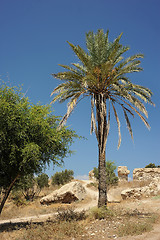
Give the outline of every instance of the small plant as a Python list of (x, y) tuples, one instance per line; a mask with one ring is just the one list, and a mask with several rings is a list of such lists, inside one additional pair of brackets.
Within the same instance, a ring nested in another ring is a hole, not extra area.
[(111, 210), (104, 206), (104, 207), (97, 208), (97, 207), (91, 209), (91, 211), (90, 216), (95, 218), (96, 219), (100, 219), (98, 220), (110, 218), (115, 216), (115, 213)]
[(73, 221), (77, 221), (86, 219), (86, 215), (85, 211), (78, 212), (73, 209), (74, 208), (69, 208), (65, 209), (63, 208), (59, 208), (58, 211), (57, 218), (55, 218), (59, 221), (69, 221), (69, 222)]

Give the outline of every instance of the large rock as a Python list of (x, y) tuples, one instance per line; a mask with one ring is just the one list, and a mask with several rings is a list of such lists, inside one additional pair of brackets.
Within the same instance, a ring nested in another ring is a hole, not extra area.
[(74, 181), (75, 182), (71, 182), (61, 187), (60, 189), (56, 190), (52, 193), (44, 197), (40, 200), (40, 203), (43, 204), (60, 203), (58, 202), (65, 203), (70, 203), (75, 201), (80, 200), (80, 201), (84, 199), (86, 195), (86, 191), (85, 189), (80, 182)]

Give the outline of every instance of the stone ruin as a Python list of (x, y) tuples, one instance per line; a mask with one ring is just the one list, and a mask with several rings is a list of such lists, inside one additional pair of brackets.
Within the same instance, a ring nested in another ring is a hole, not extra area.
[[(121, 192), (121, 196), (123, 200), (130, 199), (141, 199), (142, 197), (146, 197), (155, 196), (159, 194), (160, 194), (160, 168), (137, 168), (133, 170), (133, 182), (137, 182), (136, 183), (135, 185), (139, 185), (139, 187), (131, 187), (126, 189)], [(118, 176), (119, 182), (128, 182), (128, 176), (130, 172), (127, 167), (128, 166), (119, 166), (118, 169)], [(89, 179), (91, 180), (95, 179), (94, 176), (93, 170), (89, 172)]]
[(127, 181), (128, 183), (128, 176), (130, 172), (127, 168), (127, 166), (119, 166), (118, 169), (118, 175), (119, 181)]
[(133, 180), (144, 181), (151, 181), (149, 182), (156, 180), (158, 180), (158, 178), (160, 182), (160, 169), (160, 168), (137, 168), (133, 170)]
[(141, 183), (144, 183), (144, 186), (141, 187), (131, 188), (126, 189), (121, 192), (122, 199), (141, 199), (142, 197), (146, 197), (155, 196), (160, 194), (160, 168), (137, 168), (133, 170), (133, 181)]
[(89, 180), (91, 180), (95, 181), (96, 179), (94, 175), (94, 173), (92, 169), (89, 173)]

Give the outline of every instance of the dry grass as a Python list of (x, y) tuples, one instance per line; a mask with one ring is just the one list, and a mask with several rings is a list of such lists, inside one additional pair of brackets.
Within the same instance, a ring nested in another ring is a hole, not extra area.
[(78, 240), (87, 239), (107, 239), (108, 237), (112, 239), (111, 236), (117, 236), (137, 235), (147, 231), (151, 231), (153, 224), (157, 218), (155, 214), (152, 214), (142, 210), (127, 208), (125, 208), (125, 205), (120, 207), (119, 204), (112, 204), (107, 208), (100, 208), (102, 209), (95, 208), (91, 209), (86, 218), (86, 214), (83, 212), (77, 213), (71, 208), (62, 208), (58, 210), (58, 217), (51, 221), (47, 221), (43, 223), (30, 223), (10, 227), (4, 228), (0, 234), (0, 240), (65, 240), (69, 240), (74, 239)]
[(85, 232), (84, 226), (80, 222), (74, 221), (69, 222), (65, 221), (58, 222), (54, 221), (49, 221), (51, 222), (48, 222), (36, 224), (31, 223), (24, 227), (24, 226), (17, 227), (17, 229), (11, 229), (9, 230), (10, 231), (4, 232), (0, 235), (1, 239), (2, 240), (52, 240), (66, 240), (76, 238), (76, 239), (80, 236)]
[(120, 187), (124, 187), (125, 189), (128, 188), (135, 188), (147, 186), (149, 185), (151, 181), (150, 180), (146, 181), (142, 180), (142, 181), (133, 180), (133, 181), (126, 182), (124, 181), (118, 182), (118, 186)]
[[(86, 220), (86, 216), (83, 212), (78, 215), (70, 208), (68, 209), (69, 206), (80, 207), (92, 200), (88, 196), (85, 200), (71, 204), (52, 204), (47, 206), (39, 204), (39, 197), (33, 202), (26, 203), (26, 205), (17, 207), (10, 199), (7, 203), (0, 219), (4, 219), (20, 217), (50, 213), (59, 211), (59, 218), (42, 223), (30, 223), (14, 226), (1, 230), (0, 237), (1, 240), (67, 240), (77, 239), (75, 240), (90, 239), (114, 239), (113, 236), (120, 237), (118, 236), (137, 235), (141, 234), (144, 232), (153, 230), (152, 229), (153, 224), (157, 221), (157, 217), (155, 214), (147, 212), (148, 207), (142, 207), (140, 201), (137, 209), (133, 203), (131, 208), (131, 202), (127, 202), (119, 204), (109, 204), (107, 208), (98, 209), (96, 208), (92, 209), (90, 213), (89, 212)], [(146, 182), (137, 183), (136, 181), (127, 183), (123, 186), (124, 183), (120, 183), (119, 187), (115, 187), (116, 190), (131, 187), (136, 187), (145, 186)], [(48, 194), (54, 190), (49, 189), (45, 189), (40, 195)], [(159, 196), (157, 196), (157, 202), (159, 200)], [(154, 202), (154, 199), (150, 200)], [(151, 203), (151, 205), (155, 203)]]
[(53, 204), (48, 206), (40, 204), (40, 198), (42, 198), (44, 196), (49, 194), (54, 191), (58, 187), (50, 186), (49, 188), (45, 188), (41, 191), (39, 196), (36, 198), (35, 198), (33, 202), (31, 201), (24, 201), (22, 205), (17, 206), (15, 201), (13, 201), (13, 197), (11, 194), (5, 205), (1, 215), (0, 216), (0, 220), (16, 218), (20, 217), (24, 217), (42, 214), (53, 213), (51, 212), (56, 212), (59, 207), (64, 206), (61, 204)]

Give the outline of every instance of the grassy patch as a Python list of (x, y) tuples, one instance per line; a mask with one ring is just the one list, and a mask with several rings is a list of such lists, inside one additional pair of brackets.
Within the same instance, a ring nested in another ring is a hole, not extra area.
[(157, 218), (155, 215), (153, 215), (148, 218), (142, 220), (144, 221), (140, 221), (139, 219), (135, 219), (131, 221), (126, 219), (123, 223), (123, 224), (118, 227), (117, 232), (118, 236), (120, 237), (130, 235), (139, 235), (145, 232), (148, 232), (152, 230), (153, 228), (153, 222), (154, 224)]
[(160, 199), (160, 195), (158, 195), (151, 198), (155, 200)]
[(116, 215), (115, 214), (111, 209), (110, 209), (106, 207), (100, 207), (102, 208), (94, 207), (96, 208), (92, 208), (90, 211), (90, 212), (89, 216), (94, 218), (95, 219), (100, 219), (98, 220), (104, 219), (111, 218)]

